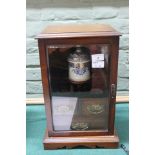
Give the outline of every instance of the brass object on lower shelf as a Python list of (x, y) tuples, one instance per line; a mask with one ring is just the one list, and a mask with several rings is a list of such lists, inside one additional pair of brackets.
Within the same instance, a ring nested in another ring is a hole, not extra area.
[(71, 129), (74, 130), (84, 130), (88, 129), (88, 123), (82, 122), (76, 122), (71, 124)]
[(103, 112), (104, 110), (104, 106), (100, 104), (92, 104), (87, 106), (87, 110), (92, 114), (99, 114)]

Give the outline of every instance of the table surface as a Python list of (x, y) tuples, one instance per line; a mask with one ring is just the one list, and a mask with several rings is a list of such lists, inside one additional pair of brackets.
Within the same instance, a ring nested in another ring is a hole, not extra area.
[[(80, 147), (72, 149), (67, 149), (49, 150), (45, 150), (44, 151), (42, 142), (46, 126), (46, 121), (45, 110), (44, 105), (28, 105), (26, 108), (26, 149), (27, 155), (80, 155), (107, 155), (127, 155), (127, 153), (120, 147), (116, 149), (106, 149), (102, 148), (92, 149)], [(122, 104), (122, 103), (116, 105), (116, 121), (115, 126), (120, 139), (120, 145), (123, 144), (127, 149), (128, 151), (129, 146), (128, 141), (129, 143), (129, 110), (128, 103)]]

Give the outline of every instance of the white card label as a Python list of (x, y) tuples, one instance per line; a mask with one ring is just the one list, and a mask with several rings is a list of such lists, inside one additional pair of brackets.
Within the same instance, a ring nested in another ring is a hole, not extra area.
[(92, 68), (104, 68), (104, 61), (95, 61), (97, 62), (92, 62)]
[(104, 54), (93, 54), (92, 57), (92, 61), (99, 61), (104, 60)]
[(93, 55), (92, 56), (92, 68), (104, 68), (104, 54), (95, 54)]

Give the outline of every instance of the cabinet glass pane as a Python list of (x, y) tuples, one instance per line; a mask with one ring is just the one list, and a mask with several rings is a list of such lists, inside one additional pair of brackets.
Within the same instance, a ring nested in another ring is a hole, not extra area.
[(109, 101), (109, 58), (110, 60), (109, 53), (110, 55), (109, 48), (110, 46), (106, 44), (100, 44), (96, 45), (51, 45), (47, 47), (50, 77), (49, 77), (51, 85), (50, 85), (52, 101), (52, 108), (53, 126), (55, 131), (78, 130), (108, 130), (108, 123)]

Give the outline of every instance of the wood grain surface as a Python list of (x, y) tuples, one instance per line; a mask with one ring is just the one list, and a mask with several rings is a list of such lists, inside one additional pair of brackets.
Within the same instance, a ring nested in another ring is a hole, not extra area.
[(36, 38), (38, 39), (41, 38), (60, 38), (65, 37), (69, 38), (74, 37), (79, 37), (102, 36), (119, 36), (120, 34), (119, 32), (114, 29), (109, 25), (101, 24), (73, 24), (67, 25), (69, 24), (64, 24), (62, 25), (50, 25), (45, 28)]

